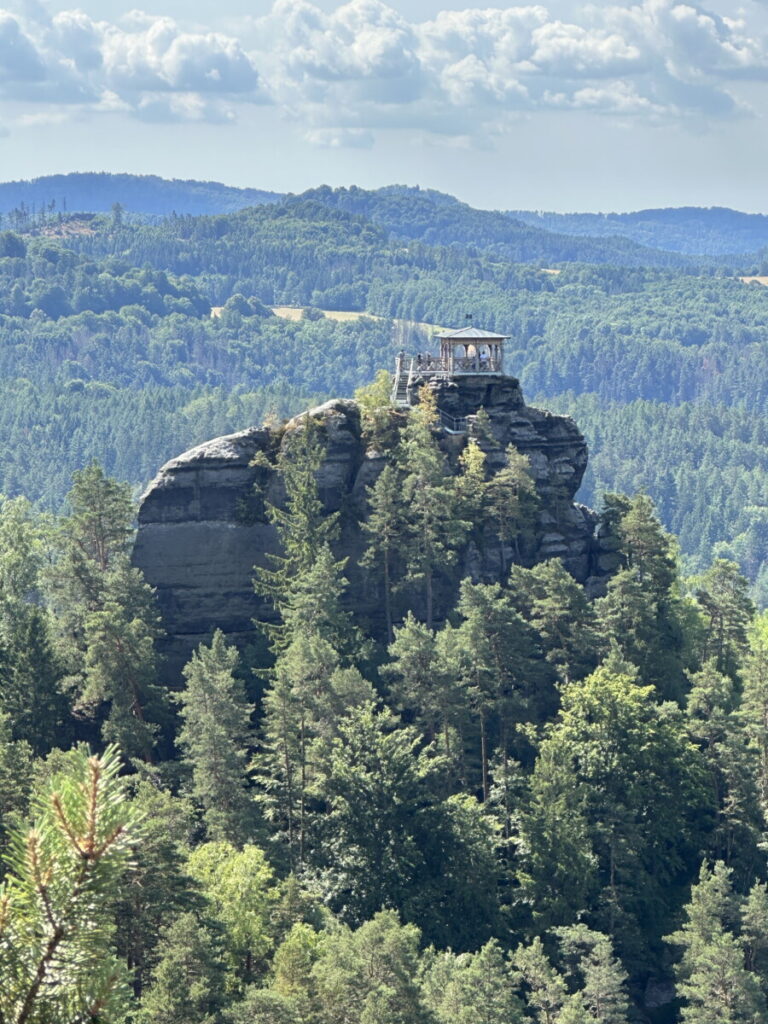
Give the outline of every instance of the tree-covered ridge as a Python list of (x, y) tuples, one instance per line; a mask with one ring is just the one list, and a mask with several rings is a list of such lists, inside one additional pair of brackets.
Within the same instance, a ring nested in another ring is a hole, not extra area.
[(368, 191), (355, 187), (333, 189), (325, 186), (304, 193), (298, 200), (315, 200), (326, 206), (362, 216), (402, 239), (420, 241), (426, 244), (471, 246), (496, 258), (525, 262), (542, 261), (551, 263), (576, 262), (630, 266), (684, 268), (696, 264), (678, 253), (666, 252), (619, 237), (578, 237), (577, 232), (563, 233), (494, 211), (478, 210), (450, 197), (429, 190), (388, 188)]
[[(338, 520), (324, 513), (314, 480), (321, 454), (315, 421), (306, 417), (275, 452), (286, 484), (285, 501), (268, 508), (283, 550), (253, 581), (279, 614), (264, 626), (266, 647), (239, 655), (219, 632), (195, 653), (175, 694), (159, 687), (153, 643), (159, 628), (149, 589), (128, 562), (133, 513), (128, 491), (93, 465), (76, 476), (63, 519), (42, 517), (22, 498), (0, 504), (0, 850), (0, 1015), (7, 1024), (66, 1024), (105, 1016), (119, 1024), (246, 1024), (250, 1021), (370, 1024), (525, 1024), (626, 1024), (640, 1012), (659, 1020), (643, 992), (676, 977), (681, 1004), (662, 1003), (664, 1021), (758, 1021), (768, 1010), (766, 879), (766, 622), (756, 616), (737, 566), (721, 559), (696, 581), (679, 579), (674, 539), (662, 530), (646, 497), (605, 496), (604, 518), (611, 523), (619, 566), (603, 597), (591, 602), (556, 559), (528, 569), (513, 563), (501, 585), (465, 581), (446, 621), (430, 621), (430, 601), (393, 604), (389, 641), (377, 642), (342, 604), (346, 567), (332, 553)], [(370, 545), (364, 563), (399, 594), (429, 593), (430, 577), (470, 528), (477, 502), (505, 512), (494, 520), (498, 536), (523, 537), (528, 516), (525, 461), (508, 452), (510, 479), (487, 478), (479, 445), (470, 440), (458, 476), (448, 468), (426, 399), (397, 437), (387, 437), (386, 401), (375, 386), (361, 396), (370, 443), (395, 445), (392, 467), (368, 492)]]
[(768, 217), (763, 214), (749, 214), (722, 207), (684, 207), (641, 210), (630, 213), (557, 213), (519, 210), (509, 211), (508, 216), (535, 227), (578, 236), (601, 237), (621, 236), (641, 245), (692, 255), (722, 256), (744, 254), (765, 248), (768, 243)]
[(49, 175), (29, 180), (0, 183), (0, 214), (11, 214), (15, 211), (24, 211), (33, 217), (44, 211), (49, 217), (70, 212), (106, 213), (119, 204), (132, 213), (165, 216), (173, 213), (197, 215), (227, 212), (245, 207), (280, 200), (279, 194), (253, 188), (239, 189), (217, 183), (175, 179), (169, 180), (153, 175), (114, 174), (93, 172)]
[[(649, 265), (683, 266), (686, 262), (670, 254), (704, 257), (736, 256), (765, 248), (768, 243), (767, 217), (723, 208), (678, 208), (642, 210), (629, 213), (553, 213), (525, 210), (493, 211), (475, 210), (449, 195), (430, 189), (393, 185), (373, 190), (321, 187), (304, 194), (328, 204), (359, 213), (399, 235), (434, 243), (464, 243), (484, 248), (495, 245), (507, 246), (507, 255), (526, 252), (525, 259), (553, 254), (558, 245), (563, 258), (602, 263), (638, 263)], [(281, 202), (282, 194), (251, 188), (236, 188), (213, 182), (167, 180), (151, 175), (92, 173), (69, 173), (0, 184), (0, 215), (9, 215), (8, 226), (44, 217), (50, 222), (69, 212), (107, 213), (118, 203), (127, 213), (153, 216), (226, 214), (250, 206)]]

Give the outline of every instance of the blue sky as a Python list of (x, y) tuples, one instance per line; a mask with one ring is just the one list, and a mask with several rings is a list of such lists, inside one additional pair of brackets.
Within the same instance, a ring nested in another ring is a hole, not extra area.
[(768, 3), (748, 2), (741, 8), (664, 0), (583, 4), (565, 0), (506, 7), (468, 6), (466, 0), (353, 0), (347, 4), (304, 0), (156, 0), (143, 12), (117, 0), (82, 0), (78, 6), (57, 0), (15, 0), (0, 15), (0, 180), (73, 170), (109, 170), (209, 179), (282, 191), (299, 191), (320, 183), (374, 186), (396, 182), (439, 188), (481, 207), (608, 211), (667, 205), (725, 205), (768, 213), (765, 167), (768, 163)]

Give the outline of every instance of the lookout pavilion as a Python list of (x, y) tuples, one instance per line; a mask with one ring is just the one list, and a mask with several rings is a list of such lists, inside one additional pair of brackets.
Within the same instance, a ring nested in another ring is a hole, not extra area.
[(441, 377), (445, 378), (474, 375), (503, 376), (504, 343), (509, 337), (468, 325), (460, 329), (438, 333), (436, 337), (440, 345), (439, 355), (419, 353), (415, 356), (407, 356), (403, 351), (398, 355), (392, 393), (393, 403), (403, 406), (410, 405), (410, 391), (415, 381)]

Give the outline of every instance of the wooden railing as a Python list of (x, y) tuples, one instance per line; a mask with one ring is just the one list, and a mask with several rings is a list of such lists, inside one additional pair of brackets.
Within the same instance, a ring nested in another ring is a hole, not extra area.
[(411, 371), (413, 375), (428, 376), (434, 374), (475, 373), (502, 373), (501, 359), (479, 356), (449, 359), (429, 354), (413, 358), (411, 365)]

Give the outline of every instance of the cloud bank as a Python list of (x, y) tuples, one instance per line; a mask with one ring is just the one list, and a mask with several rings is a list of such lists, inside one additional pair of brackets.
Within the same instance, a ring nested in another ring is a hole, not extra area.
[(116, 23), (95, 20), (77, 9), (50, 16), (31, 4), (24, 16), (0, 10), (0, 100), (23, 105), (22, 124), (60, 117), (62, 110), (101, 117), (119, 113), (147, 121), (229, 123), (246, 104), (272, 104), (312, 142), (322, 146), (367, 146), (379, 130), (400, 129), (457, 140), (489, 140), (520, 118), (547, 111), (581, 111), (604, 117), (702, 123), (751, 113), (738, 97), (740, 83), (768, 81), (768, 42), (743, 20), (720, 17), (695, 4), (673, 0), (647, 0), (632, 6), (612, 5), (586, 8), (579, 23), (559, 21), (542, 5), (441, 11), (432, 21), (412, 22), (379, 0), (353, 0), (328, 13), (304, 0), (277, 0), (268, 16), (243, 20), (238, 35), (185, 30), (170, 18), (133, 11)]

